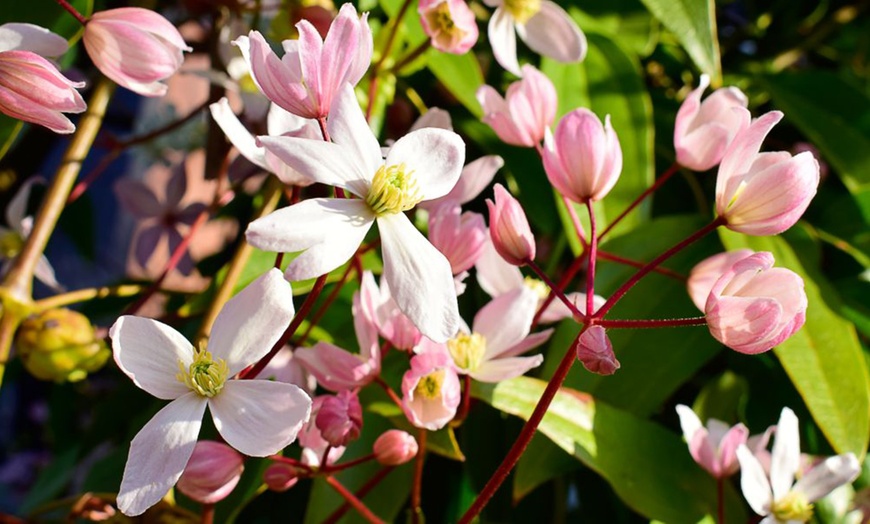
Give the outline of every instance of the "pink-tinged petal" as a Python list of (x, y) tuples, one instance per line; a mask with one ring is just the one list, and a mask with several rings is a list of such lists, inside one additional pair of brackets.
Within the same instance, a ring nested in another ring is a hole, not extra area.
[(783, 113), (776, 111), (772, 111), (763, 115), (751, 123), (749, 127), (735, 137), (725, 154), (720, 164), (717, 176), (716, 195), (717, 213), (722, 216), (730, 204), (736, 190), (736, 185), (750, 169), (757, 156), (763, 141), (772, 128), (782, 119)]
[(706, 315), (711, 334), (724, 345), (741, 352), (751, 354), (768, 350), (774, 346), (756, 347), (756, 342), (764, 342), (776, 329), (782, 316), (782, 306), (774, 299), (734, 297), (726, 296), (708, 304)]
[(365, 220), (368, 208), (364, 201), (352, 199), (312, 198), (278, 210), (251, 223), (246, 232), (247, 239), (253, 246), (265, 251), (282, 252), (295, 252), (302, 251), (329, 241), (334, 232), (362, 227), (369, 228), (372, 219)]
[(242, 36), (233, 42), (240, 48), (243, 55), (250, 66), (252, 78), (263, 93), (268, 99), (290, 112), (306, 118), (315, 118), (319, 115), (302, 82), (301, 72), (298, 68), (298, 57), (294, 54), (286, 53), (283, 61), (276, 56), (269, 45), (259, 32), (252, 31), (248, 37)]
[(268, 352), (281, 336), (294, 315), (291, 286), (283, 277), (280, 270), (273, 268), (252, 282), (225, 304), (216, 318), (210, 334), (208, 346), (214, 358), (222, 358), (227, 362), (231, 376), (257, 361)]
[(241, 155), (257, 166), (266, 170), (270, 170), (265, 158), (266, 150), (257, 144), (256, 140), (252, 134), (243, 126), (230, 107), (228, 100), (225, 97), (209, 106), (212, 116), (231, 143), (236, 147)]
[(695, 461), (697, 463), (715, 477), (720, 477), (719, 464), (717, 458), (717, 453), (706, 430), (702, 430), (694, 435), (687, 443), (688, 443), (690, 453)]
[(302, 138), (259, 136), (258, 139), (262, 146), (296, 171), (317, 182), (342, 188), (362, 198), (367, 197), (370, 181), (374, 174), (358, 161), (355, 156), (349, 155), (347, 149), (335, 143)]
[(409, 130), (411, 132), (421, 129), (428, 128), (438, 128), (453, 131), (452, 120), (449, 112), (437, 107), (431, 107), (414, 122)]
[(543, 355), (535, 355), (526, 357), (516, 357), (500, 358), (483, 362), (477, 369), (468, 374), (477, 381), (488, 383), (495, 383), (517, 377), (525, 373), (529, 370), (539, 366), (543, 361)]
[(13, 197), (7, 204), (5, 216), (6, 216), (7, 224), (25, 237), (29, 235), (29, 230), (25, 231), (20, 225), (27, 215), (27, 208), (32, 188), (34, 184), (38, 183), (42, 184), (46, 182), (39, 177), (31, 177), (24, 182)]
[(378, 327), (373, 316), (369, 314), (370, 309), (362, 304), (361, 293), (358, 292), (353, 295), (352, 312), (354, 320), (354, 328), (360, 350), (360, 356), (366, 360), (371, 360), (379, 369), (381, 356), (378, 335)]
[(576, 343), (575, 347), (577, 359), (583, 364), (585, 368), (591, 372), (602, 375), (613, 375), (621, 366), (615, 355), (612, 345), (606, 333), (605, 329), (597, 325), (593, 325), (581, 334)]
[(838, 487), (853, 481), (861, 471), (861, 466), (854, 454), (848, 453), (828, 458), (808, 471), (793, 487), (791, 491), (803, 493), (806, 497), (808, 502), (813, 502), (825, 496)]
[(587, 50), (587, 42), (585, 36), (567, 12), (556, 4), (548, 0), (543, 0), (540, 5), (540, 10), (524, 24), (517, 24), (517, 33), (530, 48), (537, 53), (565, 63), (578, 62), (584, 60)]
[(398, 140), (390, 150), (385, 161), (387, 166), (403, 164), (413, 173), (423, 200), (430, 200), (444, 196), (454, 188), (463, 168), (465, 156), (465, 144), (459, 135), (451, 131), (433, 128), (426, 128), (408, 134)]
[(749, 435), (749, 430), (741, 423), (731, 427), (719, 443), (718, 450), (720, 469), (723, 476), (729, 476), (735, 473), (739, 468), (739, 464), (737, 460), (736, 451), (739, 446), (747, 443)]
[[(353, 85), (358, 84), (371, 65), (373, 53), (373, 38), (371, 29), (368, 23), (368, 13), (363, 13), (358, 22), (360, 30), (359, 39), (355, 59), (345, 76), (345, 81)], [(353, 6), (353, 4), (344, 4), (341, 9), (344, 9), (344, 5)]]
[[(451, 357), (445, 352), (428, 352), (417, 354), (411, 358), (410, 368), (404, 375), (402, 381), (403, 409), (409, 420), (413, 425), (433, 431), (440, 429), (454, 417), (461, 399), (461, 390), (458, 376), (454, 368)], [(431, 395), (418, 394), (417, 387), (420, 381), (432, 373), (438, 373), (440, 378), (438, 391), (433, 391)]]
[(775, 440), (773, 444), (770, 471), (770, 482), (774, 500), (778, 500), (785, 496), (790, 490), (794, 481), (795, 475), (800, 466), (800, 441), (797, 417), (791, 409), (784, 407), (777, 425)]
[(285, 110), (276, 104), (270, 103), (267, 114), (267, 126), (268, 134), (274, 136), (281, 135), (317, 139), (321, 139), (321, 133), (318, 126), (314, 120), (298, 116)]
[(704, 430), (704, 428), (696, 413), (688, 406), (680, 404), (675, 407), (679, 418), (682, 432), (684, 437), (687, 442), (691, 442), (695, 434), (700, 431)]
[(531, 323), (537, 308), (538, 298), (537, 294), (526, 286), (522, 286), (491, 300), (475, 316), (472, 331), (484, 336), (486, 340), (486, 346), (485, 359), (495, 358), (521, 341), (529, 334)]
[(141, 8), (129, 7), (127, 8), (118, 8), (94, 13), (91, 19), (98, 20), (111, 20), (119, 22), (125, 22), (139, 28), (165, 40), (177, 48), (189, 51), (191, 50), (173, 24), (161, 15), (151, 10)]
[(56, 57), (65, 53), (68, 48), (67, 40), (43, 27), (27, 23), (7, 23), (0, 26), (0, 52), (16, 50), (29, 51), (45, 57)]
[(220, 501), (227, 497), (236, 487), (244, 469), (242, 456), (235, 450), (223, 443), (214, 441), (202, 440), (196, 443), (194, 450), (177, 484), (177, 489), (195, 501), (204, 504), (212, 504)]
[(162, 409), (143, 427), (132, 441), (117, 499), (118, 506), (122, 513), (129, 516), (140, 515), (163, 498), (181, 475), (194, 449), (207, 403), (206, 399), (192, 392), (173, 401)]
[[(306, 52), (301, 53), (304, 77), (318, 97), (323, 108), (331, 112), (332, 100), (339, 90), (344, 88), (348, 73), (357, 58), (361, 27), (356, 11), (352, 4), (344, 4), (339, 13), (332, 23), (323, 44), (321, 53), (317, 64), (318, 70), (316, 76), (318, 83), (314, 83), (310, 74), (306, 72)], [(321, 38), (316, 30), (304, 21), (296, 25), (300, 32), (300, 43), (303, 49), (307, 38)], [(314, 33), (309, 36), (305, 33)]]
[(452, 274), (447, 259), (428, 242), (403, 214), (381, 216), (377, 220), (381, 238), (384, 263), (384, 275), (397, 305), (424, 335), (437, 342), (444, 342), (456, 334), (459, 324), (459, 314)]
[(152, 319), (125, 315), (119, 318), (110, 329), (109, 335), (112, 340), (114, 359), (118, 366), (137, 386), (158, 398), (168, 400), (178, 398), (189, 391), (186, 385), (176, 379), (180, 364), (185, 370), (191, 365), (194, 348), (186, 338), (171, 327)]
[(365, 180), (370, 182), (375, 173), (383, 164), (380, 145), (369, 126), (358, 102), (352, 86), (346, 83), (340, 89), (330, 110), (330, 117), (328, 121), (328, 128), (331, 140), (344, 148), (345, 155), (352, 154), (354, 158), (348, 159), (361, 167), (360, 171), (369, 176)]
[(747, 249), (741, 249), (736, 251), (724, 252), (711, 256), (699, 263), (692, 269), (687, 282), (688, 292), (693, 302), (699, 310), (704, 311), (706, 303), (714, 284), (734, 263), (751, 255), (754, 251)]
[(737, 452), (737, 457), (740, 465), (741, 473), (741, 489), (745, 498), (755, 513), (759, 515), (768, 515), (773, 499), (771, 487), (763, 467), (760, 463), (744, 444), (738, 447)]
[(517, 58), (516, 45), (515, 20), (504, 7), (498, 7), (493, 14), (488, 24), (488, 35), (496, 61), (504, 68), (517, 76), (522, 76)]
[(421, 203), (418, 206), (430, 210), (434, 209), (445, 203), (450, 202), (462, 205), (476, 198), (490, 184), (496, 173), (504, 164), (504, 160), (499, 155), (487, 155), (471, 162), (464, 167), (456, 184), (452, 190), (442, 197)]
[(529, 335), (516, 344), (501, 352), (498, 358), (512, 357), (526, 352), (539, 346), (547, 341), (555, 330), (551, 328), (535, 333)]
[(700, 110), (701, 102), (701, 98), (704, 92), (710, 84), (710, 77), (706, 74), (701, 74), (698, 87), (691, 91), (680, 106), (675, 119), (674, 130), (674, 139), (675, 147), (679, 152), (681, 141), (696, 124), (696, 118)]
[(521, 266), (535, 259), (536, 244), (524, 211), (519, 202), (500, 184), (496, 184), (494, 188), (495, 202), (487, 200), (487, 206), (489, 210), (489, 229), (491, 241), (495, 249), (504, 260), (514, 265)]
[(229, 380), (219, 394), (209, 399), (208, 404), (217, 430), (230, 446), (249, 456), (261, 457), (277, 453), (296, 439), (298, 433), (311, 414), (311, 400), (305, 392), (295, 385), (263, 380)]
[(480, 257), (475, 264), (477, 281), (481, 288), (490, 296), (495, 297), (508, 292), (524, 284), (523, 276), (519, 268), (505, 261), (497, 251), (490, 240), (485, 245)]
[(331, 344), (320, 342), (310, 348), (303, 347), (295, 349), (294, 356), (317, 380), (319, 384), (325, 388), (335, 392), (357, 388), (370, 383), (378, 374), (380, 370), (380, 361), (364, 359), (361, 355), (356, 355)]
[(453, 274), (457, 275), (471, 268), (479, 257), (488, 239), (483, 215), (469, 211), (462, 214), (458, 204), (447, 203), (431, 211), (429, 215), (429, 241), (441, 252), (445, 255), (450, 263)]

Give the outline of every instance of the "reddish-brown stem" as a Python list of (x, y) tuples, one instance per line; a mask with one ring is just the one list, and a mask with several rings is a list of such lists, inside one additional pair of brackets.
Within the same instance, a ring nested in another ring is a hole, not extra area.
[(364, 503), (345, 487), (333, 476), (326, 476), (325, 479), (328, 484), (334, 489), (368, 522), (378, 524), (384, 522), (373, 513)]
[(669, 327), (696, 326), (706, 325), (706, 317), (692, 317), (690, 318), (662, 319), (614, 320), (596, 319), (595, 324), (610, 329), (616, 329), (620, 328), (629, 329), (640, 329)]
[(215, 508), (214, 502), (210, 504), (203, 504), (201, 512), (200, 519), (201, 524), (212, 524), (214, 520)]
[(100, 159), (100, 162), (75, 185), (67, 199), (66, 204), (71, 204), (84, 194), (87, 189), (95, 180), (101, 176), (104, 172), (120, 155), (121, 149), (113, 149)]
[(240, 379), (255, 378), (260, 373), (278, 352), (293, 336), (305, 317), (309, 314), (314, 303), (319, 296), (325, 284), (328, 274), (325, 274), (317, 278), (312, 289), (299, 309), (288, 327), (269, 352), (253, 366), (239, 373)]
[(602, 231), (600, 238), (602, 238), (611, 230), (626, 216), (641, 203), (644, 199), (657, 190), (679, 170), (680, 166), (677, 162), (674, 162), (653, 184), (643, 192), (618, 216)]
[[(381, 469), (360, 488), (354, 493), (360, 499), (364, 497), (382, 481), (394, 468), (392, 467), (386, 467)], [(349, 503), (345, 503), (324, 520), (324, 524), (335, 524), (351, 507)]]
[[(525, 450), (535, 433), (549, 406), (565, 379), (575, 360), (574, 341), (567, 349), (563, 358), (549, 382), (536, 406), (507, 455), (470, 507), (460, 519), (458, 524), (469, 524), (483, 509), (502, 484)], [(581, 333), (586, 330), (585, 325)]]
[[(560, 291), (564, 292), (568, 284), (580, 270), (585, 259), (585, 249), (575, 258), (571, 265), (563, 274), (558, 283), (557, 287)], [(549, 293), (538, 309), (532, 323), (531, 329), (534, 330), (538, 323), (542, 314), (549, 306), (556, 297), (555, 291), (551, 288)]]
[[(563, 195), (562, 199), (571, 219), (572, 223), (581, 245), (585, 248), (588, 243), (580, 220), (572, 201)], [(591, 202), (589, 205), (591, 209)]]
[(413, 50), (398, 60), (389, 70), (398, 73), (406, 66), (415, 60), (428, 50), (431, 46), (431, 39), (427, 39)]
[(336, 465), (328, 465), (325, 461), (321, 463), (325, 465), (321, 469), (321, 471), (327, 473), (332, 473), (344, 470), (369, 461), (373, 460), (376, 456), (372, 453), (347, 462)]
[(67, 0), (56, 0), (57, 3), (65, 10), (75, 18), (84, 26), (88, 20), (71, 5)]
[[(607, 260), (637, 268), (642, 268), (645, 264), (645, 263), (633, 260), (600, 250), (597, 251), (597, 258), (600, 260)], [(652, 270), (655, 272), (678, 280), (685, 281), (687, 277), (679, 273), (666, 268), (657, 267)]]
[(418, 440), (419, 450), (415, 458), (414, 474), (411, 495), (411, 516), (411, 524), (419, 524), (424, 521), (423, 517), (421, 504), (422, 500), (422, 481), (426, 452), (427, 430), (421, 428), (418, 434)]
[(585, 319), (586, 315), (579, 311), (575, 304), (568, 299), (558, 286), (555, 285), (543, 271), (532, 260), (527, 260), (526, 263), (538, 277), (542, 279), (551, 290), (569, 309), (577, 319)]
[(660, 264), (689, 245), (713, 231), (721, 225), (726, 224), (726, 220), (721, 217), (717, 217), (708, 224), (675, 245), (648, 263), (613, 293), (603, 306), (594, 314), (595, 318), (603, 318), (610, 309), (638, 282)]
[(301, 346), (305, 342), (310, 335), (312, 331), (322, 318), (332, 303), (337, 297), (339, 293), (348, 280), (351, 272), (355, 268), (354, 257), (350, 262), (339, 281), (335, 284), (332, 290), (318, 310), (314, 313), (309, 321), (308, 326), (296, 344)]
[(279, 269), (280, 269), (282, 262), (283, 262), (284, 254), (283, 252), (280, 252), (276, 254), (276, 256), (274, 264), (274, 268)]
[(391, 387), (379, 376), (374, 379), (377, 384), (381, 386), (393, 402), (402, 410), (402, 401)]
[(325, 117), (319, 117), (317, 120), (324, 141), (331, 142), (331, 138), (328, 131), (326, 119)]
[(460, 426), (464, 421), (466, 419), (470, 409), (471, 393), (471, 376), (466, 374), (467, 375), (463, 375), (463, 383), (462, 398), (459, 410), (451, 422), (451, 426), (456, 427)]
[(590, 224), (590, 237), (588, 253), (588, 259), (586, 280), (587, 284), (586, 289), (586, 305), (585, 310), (588, 316), (593, 315), (594, 301), (594, 284), (596, 267), (597, 255), (598, 238), (596, 230), (596, 222), (594, 213), (591, 202), (586, 202)]
[(304, 470), (308, 474), (312, 474), (315, 470), (310, 466), (300, 461), (290, 457), (286, 457), (279, 455), (272, 455), (268, 457), (271, 461), (283, 463), (299, 469)]

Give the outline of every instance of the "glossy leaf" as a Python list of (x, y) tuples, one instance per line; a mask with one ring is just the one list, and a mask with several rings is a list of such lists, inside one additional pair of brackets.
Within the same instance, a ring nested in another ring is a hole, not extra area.
[(481, 117), (482, 109), (476, 98), (476, 90), (484, 84), (483, 74), (475, 53), (469, 52), (462, 55), (456, 55), (445, 53), (429, 53), (428, 67), (435, 76), (447, 89), (454, 96), (476, 117)]
[(641, 0), (649, 10), (669, 31), (675, 35), (695, 64), (700, 70), (713, 78), (713, 84), (717, 85), (721, 77), (721, 69), (715, 17), (715, 6), (713, 0)]

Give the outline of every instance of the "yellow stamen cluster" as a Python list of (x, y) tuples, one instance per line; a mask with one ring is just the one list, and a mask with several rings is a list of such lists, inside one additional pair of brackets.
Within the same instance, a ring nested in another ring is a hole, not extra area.
[(415, 395), (430, 400), (437, 398), (440, 394), (442, 385), (446, 374), (445, 370), (441, 369), (428, 374), (420, 379), (415, 389)]
[(806, 522), (812, 518), (813, 514), (813, 505), (809, 502), (804, 494), (799, 492), (791, 491), (784, 497), (774, 502), (772, 509), (772, 514), (776, 517), (778, 521), (793, 521)]
[(531, 18), (541, 10), (541, 0), (505, 0), (504, 6), (511, 15), (515, 19), (516, 23), (524, 24)]
[(477, 369), (482, 362), (486, 349), (486, 341), (485, 337), (477, 333), (470, 334), (460, 334), (447, 342), (447, 348), (456, 365), (461, 369), (471, 372)]
[(18, 232), (10, 230), (4, 234), (0, 235), (0, 256), (8, 259), (16, 257), (20, 252), (23, 246), (23, 240), (21, 236)]
[(198, 394), (210, 398), (218, 394), (221, 390), (229, 374), (228, 365), (224, 359), (214, 360), (210, 352), (206, 351), (205, 345), (194, 351), (194, 358), (187, 371), (181, 361), (177, 362), (180, 371), (176, 375), (176, 379)]
[(399, 213), (411, 209), (422, 200), (417, 184), (412, 171), (408, 171), (404, 163), (396, 165), (382, 166), (374, 175), (369, 193), (366, 198), (366, 202), (376, 216)]
[(540, 300), (544, 300), (548, 297), (550, 290), (548, 286), (541, 280), (526, 276), (524, 279), (524, 285), (528, 288), (535, 292), (538, 296)]

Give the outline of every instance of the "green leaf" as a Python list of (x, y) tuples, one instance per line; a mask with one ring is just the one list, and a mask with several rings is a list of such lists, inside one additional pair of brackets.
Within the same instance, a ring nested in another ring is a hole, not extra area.
[[(715, 481), (692, 461), (685, 443), (674, 433), (656, 424), (607, 405), (583, 393), (563, 387), (556, 395), (538, 429), (559, 447), (605, 478), (621, 498), (633, 509), (646, 517), (669, 522), (696, 522), (706, 515), (715, 513), (717, 505)], [(529, 377), (519, 377), (497, 384), (473, 384), (472, 394), (504, 412), (528, 419), (546, 386), (545, 382)], [(726, 485), (726, 514), (728, 522), (745, 522), (742, 500)]]
[(773, 350), (806, 404), (814, 419), (834, 449), (839, 453), (852, 452), (862, 459), (865, 455), (870, 434), (870, 381), (861, 348), (853, 325), (837, 314), (839, 299), (831, 286), (808, 261), (815, 257), (792, 246), (781, 237), (750, 237), (734, 233), (723, 229), (720, 234), (725, 245), (731, 250), (747, 247), (756, 251), (768, 251), (774, 255), (777, 267), (785, 267), (795, 272), (803, 278), (809, 305), (806, 314), (806, 323), (798, 332)]
[(710, 75), (713, 80), (713, 85), (718, 85), (721, 79), (721, 69), (715, 15), (715, 6), (713, 0), (641, 0), (653, 15), (671, 32), (675, 35), (696, 65), (702, 72)]
[(512, 494), (515, 504), (539, 486), (551, 479), (565, 475), (582, 467), (580, 461), (566, 460), (566, 452), (556, 445), (550, 440), (539, 435), (535, 435), (517, 465), (514, 477)]
[(608, 2), (583, 3), (582, 10), (571, 7), (568, 12), (586, 34), (592, 32), (607, 35), (618, 40), (638, 55), (647, 56), (654, 50), (658, 34), (658, 23), (639, 0), (612, 0)]
[(484, 84), (483, 72), (475, 54), (470, 51), (462, 55), (455, 55), (447, 53), (429, 53), (428, 67), (433, 74), (446, 88), (454, 96), (476, 117), (482, 117), (482, 109), (476, 98), (476, 90)]
[(816, 145), (835, 168), (842, 181), (852, 193), (870, 185), (870, 156), (865, 153), (870, 150), (870, 98), (866, 93), (852, 86), (835, 73), (815, 70), (807, 73), (790, 73), (766, 77), (763, 81), (776, 106), (784, 111), (789, 119)]
[(0, 161), (2, 159), (11, 147), (23, 126), (23, 122), (12, 118), (4, 114), (0, 114)]

